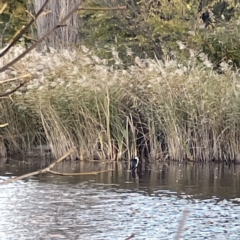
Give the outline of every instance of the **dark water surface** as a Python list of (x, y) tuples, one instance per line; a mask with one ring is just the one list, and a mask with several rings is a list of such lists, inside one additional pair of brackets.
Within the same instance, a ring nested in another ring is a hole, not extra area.
[[(66, 162), (58, 165), (54, 170), (64, 172), (94, 171), (113, 167), (114, 171), (92, 176), (67, 177), (48, 174), (34, 177), (5, 185), (0, 185), (0, 239), (121, 239), (125, 239), (133, 234), (133, 239), (174, 239), (184, 209), (190, 210), (181, 239), (240, 239), (240, 166), (234, 166), (207, 164), (182, 164), (174, 163), (153, 165), (147, 168), (141, 167), (139, 174), (139, 179), (132, 179), (126, 163), (98, 163)], [(48, 163), (20, 164), (14, 161), (7, 165), (0, 162), (0, 181), (7, 178), (43, 168)]]

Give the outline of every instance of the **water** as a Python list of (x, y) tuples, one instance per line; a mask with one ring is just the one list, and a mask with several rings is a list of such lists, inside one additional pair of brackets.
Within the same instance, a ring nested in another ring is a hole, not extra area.
[[(6, 185), (0, 185), (0, 239), (123, 239), (133, 236), (131, 239), (174, 239), (181, 218), (185, 209), (189, 210), (187, 221), (182, 235), (182, 239), (240, 239), (240, 166), (234, 166), (207, 164), (184, 164), (172, 163), (168, 165), (160, 164), (141, 168), (138, 179), (132, 179), (125, 163), (113, 164), (106, 163), (100, 164), (92, 162), (87, 163), (73, 162), (66, 162), (57, 166), (54, 170), (65, 172), (94, 171), (113, 167), (114, 171), (100, 174), (96, 176), (66, 177), (49, 174), (33, 177), (27, 180), (23, 180)], [(19, 175), (42, 168), (49, 163), (21, 164), (14, 162), (9, 165), (0, 164), (0, 179), (6, 179), (10, 176)]]

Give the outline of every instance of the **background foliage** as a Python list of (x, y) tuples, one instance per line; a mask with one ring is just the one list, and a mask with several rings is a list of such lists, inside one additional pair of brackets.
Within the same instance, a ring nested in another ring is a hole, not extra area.
[[(227, 1), (207, 0), (203, 0), (199, 1), (195, 0), (182, 1), (176, 0), (152, 0), (148, 1), (136, 0), (88, 0), (84, 2), (84, 6), (93, 7), (106, 7), (127, 6), (127, 11), (83, 11), (79, 12), (80, 18), (79, 34), (81, 43), (93, 49), (102, 57), (111, 57), (112, 47), (117, 50), (125, 63), (131, 64), (135, 55), (141, 58), (148, 57), (162, 59), (177, 58), (181, 60), (188, 58), (190, 53), (183, 48), (190, 48), (197, 52), (202, 51), (207, 54), (212, 61), (217, 65), (223, 60), (230, 60), (234, 65), (239, 66), (239, 28), (240, 24), (239, 13), (239, 3), (232, 0)], [(0, 16), (1, 42), (2, 47), (12, 37), (14, 33), (22, 27), (30, 19), (25, 9), (33, 9), (34, 1), (28, 0), (6, 0), (0, 2), (0, 8), (5, 2), (9, 5)]]
[(203, 51), (208, 54), (211, 59), (217, 63), (223, 59), (231, 59), (236, 65), (238, 62), (238, 43), (237, 39), (239, 36), (239, 4), (234, 1), (221, 1), (211, 0), (199, 1), (193, 0), (185, 1), (161, 0), (141, 1), (133, 0), (125, 1), (107, 0), (103, 1), (89, 0), (88, 3), (91, 6), (110, 7), (120, 5), (127, 5), (127, 11), (93, 12), (85, 12), (81, 15), (82, 19), (82, 25), (80, 29), (80, 34), (85, 45), (94, 46), (100, 55), (104, 51), (114, 45), (121, 54), (126, 56), (125, 52), (129, 47), (137, 55), (141, 57), (153, 57), (156, 55), (159, 59), (176, 57), (181, 59), (185, 59), (189, 57), (189, 51), (180, 51), (178, 42), (182, 43), (186, 46), (196, 51)]
[(3, 4), (7, 4), (7, 6), (3, 12), (0, 16), (0, 46), (4, 46), (14, 35), (17, 31), (21, 29), (21, 27), (27, 23), (29, 19), (26, 9), (30, 6), (31, 1), (29, 0), (3, 0), (1, 1), (0, 2), (0, 9), (5, 5)]

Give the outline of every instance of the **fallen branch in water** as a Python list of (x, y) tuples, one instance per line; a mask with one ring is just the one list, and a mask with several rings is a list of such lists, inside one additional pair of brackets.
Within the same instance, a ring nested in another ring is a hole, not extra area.
[(50, 170), (48, 172), (53, 174), (67, 176), (76, 176), (91, 175), (99, 175), (97, 174), (113, 171), (113, 169), (112, 169), (108, 170), (98, 171), (93, 172), (89, 172), (75, 173), (65, 173), (57, 172)]
[(30, 173), (20, 176), (14, 178), (8, 179), (2, 182), (0, 182), (0, 185), (6, 184), (17, 181), (18, 180), (19, 180), (31, 177), (31, 176), (35, 176), (41, 174), (51, 172), (51, 169), (58, 163), (62, 161), (71, 154), (75, 151), (76, 151), (76, 147), (74, 147), (71, 149), (65, 154), (60, 158), (59, 159), (55, 161), (47, 167), (41, 170)]

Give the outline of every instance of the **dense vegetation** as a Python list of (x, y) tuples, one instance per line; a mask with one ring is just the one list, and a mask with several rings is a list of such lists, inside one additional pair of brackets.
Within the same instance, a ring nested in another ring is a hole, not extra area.
[[(135, 58), (135, 63), (126, 69), (118, 69), (120, 60), (117, 56), (117, 52), (113, 52), (115, 65), (109, 66), (107, 59), (100, 59), (87, 49), (83, 47), (74, 52), (70, 52), (66, 50), (58, 52), (54, 51), (41, 53), (34, 52), (17, 63), (13, 70), (1, 75), (2, 80), (30, 73), (30, 81), (26, 88), (21, 88), (12, 95), (10, 99), (1, 99), (1, 116), (0, 121), (9, 123), (11, 127), (2, 128), (1, 135), (11, 152), (21, 151), (26, 152), (32, 151), (35, 145), (49, 143), (57, 156), (61, 155), (74, 145), (79, 146), (79, 157), (84, 159), (93, 158), (125, 158), (137, 153), (149, 156), (154, 158), (182, 160), (206, 160), (210, 159), (232, 161), (238, 159), (240, 133), (239, 129), (240, 102), (239, 73), (231, 70), (230, 66), (226, 63), (221, 65), (221, 76), (213, 70), (205, 55), (201, 55), (204, 64), (199, 64), (195, 57), (190, 58), (187, 62), (181, 64), (174, 60), (163, 62), (156, 60)], [(24, 50), (18, 47), (2, 59), (4, 63)], [(1, 85), (1, 92), (9, 91), (18, 85), (8, 81)]]
[[(105, 1), (100, 6), (99, 1), (90, 0), (85, 3), (93, 7), (110, 7), (118, 5), (127, 5), (127, 11), (86, 11), (80, 13), (81, 21), (79, 32), (81, 40), (68, 50), (55, 50), (49, 47), (40, 53), (35, 51), (21, 60), (10, 69), (0, 74), (0, 93), (9, 92), (18, 86), (12, 78), (20, 79), (23, 75), (28, 77), (29, 82), (27, 86), (6, 97), (0, 99), (1, 103), (0, 123), (9, 123), (11, 127), (0, 128), (0, 137), (11, 153), (33, 151), (36, 145), (49, 144), (56, 156), (61, 155), (74, 145), (78, 146), (78, 157), (82, 159), (97, 158), (128, 158), (136, 153), (157, 159), (192, 160), (209, 160), (240, 161), (239, 151), (240, 141), (239, 125), (240, 103), (238, 97), (240, 93), (239, 68), (239, 5), (233, 2), (201, 1), (190, 0), (185, 2), (160, 0), (150, 1)], [(25, 50), (19, 46), (14, 48), (2, 58), (0, 64), (4, 65)], [(2, 35), (3, 43), (10, 39), (14, 26), (13, 22), (9, 30)], [(9, 5), (4, 14), (14, 17), (18, 7), (10, 11)]]
[[(130, 48), (135, 55), (142, 58), (147, 57), (153, 58), (157, 55), (158, 59), (172, 58), (176, 58), (181, 60), (189, 58), (189, 51), (179, 51), (179, 43), (181, 48), (190, 48), (196, 51), (203, 52), (207, 54), (214, 64), (218, 64), (223, 60), (231, 60), (235, 66), (239, 67), (239, 57), (238, 50), (240, 46), (238, 41), (240, 24), (239, 19), (239, 5), (233, 1), (221, 1), (211, 0), (201, 1), (191, 0), (187, 1), (157, 0), (146, 1), (136, 0), (125, 0), (117, 1), (113, 0), (99, 1), (90, 0), (89, 4), (95, 6), (106, 6), (110, 7), (118, 5), (127, 5), (127, 11), (113, 11), (104, 13), (100, 12), (83, 12), (80, 31), (83, 43), (88, 46), (94, 47), (101, 55), (106, 56), (106, 50), (114, 46), (124, 59)], [(128, 58), (125, 62), (129, 62)]]
[[(240, 24), (239, 15), (239, 3), (232, 0), (227, 1), (209, 0), (203, 0), (199, 1), (193, 0), (184, 1), (170, 0), (152, 0), (148, 1), (134, 0), (107, 0), (103, 1), (89, 0), (84, 2), (84, 6), (109, 8), (119, 6), (126, 6), (128, 10), (120, 11), (79, 11), (79, 24), (73, 28), (78, 27), (79, 36), (82, 44), (95, 50), (98, 55), (104, 57), (111, 58), (111, 48), (114, 46), (119, 53), (125, 64), (131, 64), (134, 58), (126, 58), (129, 52), (133, 52), (135, 56), (142, 58), (149, 57), (153, 59), (156, 55), (158, 59), (175, 58), (182, 60), (189, 58), (189, 51), (179, 51), (179, 48), (190, 48), (197, 51), (206, 53), (214, 64), (218, 65), (222, 60), (226, 61), (230, 60), (234, 66), (239, 67), (239, 58), (238, 49), (240, 48), (239, 37)], [(22, 26), (26, 24), (31, 16), (30, 12), (34, 13), (33, 0), (22, 0), (20, 1), (10, 0), (8, 1), (1, 1), (0, 8), (7, 2), (7, 7), (0, 16), (1, 41), (1, 45), (4, 46), (16, 31), (20, 30)], [(54, 14), (61, 14), (70, 6), (64, 5), (55, 13), (51, 8), (53, 21), (59, 17)], [(35, 29), (31, 28), (31, 32), (25, 33), (25, 41), (30, 40)], [(74, 6), (74, 2), (79, 2), (79, 0), (69, 0), (71, 3), (70, 7)], [(28, 8), (28, 13), (24, 10)], [(43, 27), (47, 27), (46, 22)], [(41, 0), (37, 2), (45, 2)], [(56, 7), (54, 4), (54, 11)]]

